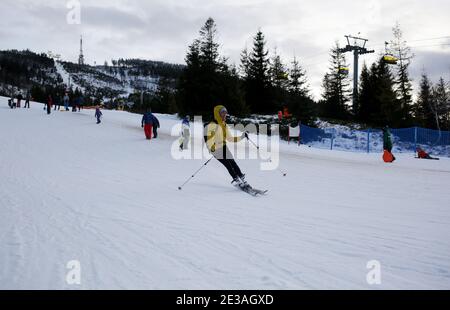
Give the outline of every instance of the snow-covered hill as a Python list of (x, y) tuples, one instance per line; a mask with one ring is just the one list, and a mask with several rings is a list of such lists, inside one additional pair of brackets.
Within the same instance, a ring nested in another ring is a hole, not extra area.
[[(205, 162), (198, 160), (173, 160), (170, 151), (175, 138), (170, 135), (172, 126), (179, 122), (172, 116), (159, 115), (162, 127), (160, 139), (147, 142), (140, 126), (140, 115), (105, 110), (103, 123), (96, 126), (93, 111), (44, 113), (41, 104), (33, 103), (31, 109), (9, 110), (5, 98), (0, 98), (0, 289), (322, 289), (450, 289), (450, 193), (447, 189), (450, 181), (450, 160), (424, 161), (400, 154), (393, 165), (382, 164), (379, 154), (363, 154), (321, 150), (281, 144), (281, 168), (289, 173), (286, 178), (278, 171), (261, 171), (258, 160), (238, 160), (254, 187), (270, 189), (269, 196), (254, 198), (233, 188), (225, 169), (214, 160), (181, 192), (176, 188)], [(377, 260), (381, 265), (381, 285), (370, 286), (366, 281), (368, 261)], [(81, 285), (69, 285), (66, 281), (68, 261), (77, 260), (81, 265)]]
[(55, 67), (58, 73), (62, 78), (65, 85), (71, 85), (73, 89), (78, 88), (84, 92), (88, 89), (90, 93), (97, 93), (99, 92), (125, 98), (139, 90), (144, 89), (148, 92), (154, 93), (158, 87), (159, 77), (156, 77), (130, 74), (130, 69), (123, 69), (123, 76), (112, 73), (105, 68), (100, 66), (96, 67), (85, 66), (81, 68), (75, 64), (64, 62), (56, 62)]
[(158, 89), (171, 90), (175, 88), (178, 79), (182, 73), (184, 65), (166, 63), (158, 61), (135, 59), (126, 59), (112, 60), (110, 66), (106, 61), (104, 65), (80, 65), (73, 63), (54, 59), (52, 55), (34, 53), (30, 51), (0, 51), (0, 63), (3, 78), (0, 82), (0, 94), (5, 96), (16, 95), (20, 92), (24, 94), (31, 92), (32, 97), (39, 101), (45, 101), (48, 93), (61, 94), (70, 89), (74, 92), (81, 90), (86, 100), (106, 103), (109, 107), (115, 107), (118, 103), (132, 105), (137, 102), (137, 95), (143, 91), (149, 99), (156, 95)]

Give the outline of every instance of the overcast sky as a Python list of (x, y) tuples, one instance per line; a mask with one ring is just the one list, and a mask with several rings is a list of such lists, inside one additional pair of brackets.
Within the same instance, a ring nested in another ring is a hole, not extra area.
[[(364, 1), (348, 0), (334, 1), (316, 0), (312, 1), (292, 0), (145, 0), (79, 0), (81, 7), (81, 24), (69, 24), (66, 19), (73, 16), (73, 10), (66, 7), (77, 0), (2, 0), (0, 14), (0, 49), (29, 49), (39, 52), (51, 51), (61, 54), (64, 60), (77, 61), (80, 35), (84, 36), (84, 53), (87, 62), (101, 64), (114, 58), (140, 58), (178, 63), (183, 63), (187, 47), (198, 35), (199, 30), (208, 17), (214, 17), (218, 26), (222, 55), (229, 57), (231, 63), (239, 64), (239, 54), (245, 46), (251, 47), (253, 36), (259, 28), (265, 33), (268, 47), (272, 53), (275, 48), (287, 64), (296, 55), (307, 71), (314, 96), (318, 98), (321, 92), (321, 80), (328, 66), (328, 51), (337, 39), (345, 45), (344, 35), (351, 34), (369, 38), (368, 46), (376, 49), (377, 54), (363, 56), (362, 60), (371, 63), (384, 51), (383, 42), (392, 38), (392, 28), (398, 21), (416, 57), (410, 71), (416, 85), (424, 69), (434, 81), (442, 76), (448, 81), (450, 77), (450, 0), (372, 0)], [(352, 64), (352, 56), (348, 54), (347, 61)]]

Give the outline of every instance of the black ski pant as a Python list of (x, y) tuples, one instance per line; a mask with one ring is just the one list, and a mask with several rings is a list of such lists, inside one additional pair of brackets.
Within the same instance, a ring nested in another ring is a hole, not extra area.
[(238, 177), (242, 177), (243, 175), (239, 167), (235, 161), (232, 155), (226, 146), (224, 146), (222, 150), (218, 152), (214, 152), (214, 157), (222, 164), (223, 164), (228, 171), (232, 178), (235, 179)]

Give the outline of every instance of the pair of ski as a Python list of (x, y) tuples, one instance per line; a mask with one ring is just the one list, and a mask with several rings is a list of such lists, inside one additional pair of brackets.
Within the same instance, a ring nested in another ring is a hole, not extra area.
[(256, 197), (259, 195), (263, 196), (264, 195), (269, 191), (267, 190), (262, 190), (256, 189), (247, 184), (243, 186), (237, 185), (234, 186), (236, 187), (246, 193), (247, 193), (252, 196)]
[(429, 158), (423, 158), (415, 157), (416, 159), (420, 159), (435, 160), (441, 160), (438, 158), (431, 157)]

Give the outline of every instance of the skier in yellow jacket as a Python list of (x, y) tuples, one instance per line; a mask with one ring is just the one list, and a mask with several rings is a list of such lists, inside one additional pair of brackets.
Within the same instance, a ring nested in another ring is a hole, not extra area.
[(227, 147), (227, 142), (236, 143), (249, 136), (247, 132), (243, 133), (241, 137), (233, 137), (226, 123), (226, 119), (228, 112), (224, 106), (220, 105), (214, 108), (214, 121), (209, 124), (206, 129), (206, 143), (209, 150), (218, 161), (224, 165), (233, 179), (232, 183), (241, 187), (244, 187), (248, 185), (245, 180), (245, 176), (241, 171), (234, 159), (233, 156)]

